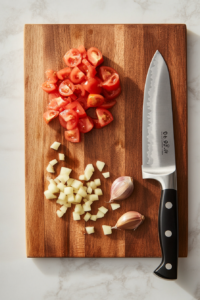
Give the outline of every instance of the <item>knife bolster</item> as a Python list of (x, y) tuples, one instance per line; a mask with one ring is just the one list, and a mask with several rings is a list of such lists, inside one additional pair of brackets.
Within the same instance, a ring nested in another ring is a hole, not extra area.
[(154, 179), (160, 182), (161, 186), (162, 186), (162, 190), (171, 189), (177, 190), (177, 181), (176, 170), (170, 173), (163, 173), (159, 174), (151, 173), (147, 172), (143, 166), (142, 167), (142, 175), (143, 179)]

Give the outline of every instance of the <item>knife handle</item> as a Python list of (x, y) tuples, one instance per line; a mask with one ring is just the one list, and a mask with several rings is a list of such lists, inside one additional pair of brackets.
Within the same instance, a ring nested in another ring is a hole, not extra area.
[(177, 191), (173, 189), (166, 189), (162, 190), (158, 222), (160, 243), (162, 252), (162, 259), (161, 263), (158, 267), (154, 272), (156, 275), (165, 279), (173, 280), (177, 279), (178, 252), (178, 212), (177, 195)]

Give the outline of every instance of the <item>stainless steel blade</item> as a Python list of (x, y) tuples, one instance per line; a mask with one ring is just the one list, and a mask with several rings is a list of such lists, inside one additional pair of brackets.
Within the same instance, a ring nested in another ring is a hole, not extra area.
[[(143, 109), (142, 145), (143, 172), (147, 172), (153, 174), (170, 174), (176, 170), (175, 159), (174, 134), (173, 127), (173, 118), (172, 107), (171, 90), (169, 72), (166, 64), (162, 56), (157, 50), (151, 62), (148, 72), (145, 85)], [(143, 178), (152, 178), (150, 177), (145, 177), (143, 174)]]

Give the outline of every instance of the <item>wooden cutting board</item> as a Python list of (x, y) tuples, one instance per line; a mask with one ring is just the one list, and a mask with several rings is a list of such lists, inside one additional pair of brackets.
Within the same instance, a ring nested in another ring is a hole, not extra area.
[[(179, 256), (186, 257), (188, 245), (188, 179), (187, 156), (187, 86), (186, 53), (186, 25), (174, 25), (25, 25), (25, 171), (26, 193), (26, 241), (28, 257), (161, 257), (161, 252), (158, 235), (158, 214), (161, 190), (158, 182), (151, 180), (143, 180), (141, 171), (142, 159), (142, 113), (144, 86), (148, 68), (155, 51), (159, 50), (166, 61), (169, 69), (171, 81), (174, 119), (174, 127), (178, 182), (179, 214)], [(42, 82), (46, 80), (44, 71), (50, 68), (56, 70), (65, 67), (62, 57), (69, 49), (77, 47), (82, 44), (87, 48), (94, 46), (102, 50), (105, 65), (115, 68), (120, 76), (122, 91), (112, 112), (115, 120), (108, 126), (99, 130), (94, 130), (82, 136), (82, 141), (78, 144), (67, 143), (64, 138), (64, 131), (57, 120), (53, 120), (48, 126), (44, 122), (42, 116), (47, 107), (48, 96), (40, 87)], [(62, 165), (73, 169), (72, 177), (76, 178), (83, 173), (85, 166), (89, 163), (95, 164), (97, 160), (105, 161), (106, 165), (104, 171), (110, 171), (111, 175), (110, 179), (104, 179), (99, 171), (95, 171), (93, 178), (101, 178), (104, 195), (92, 205), (92, 213), (96, 214), (99, 206), (105, 205), (109, 210), (103, 219), (99, 219), (95, 222), (89, 220), (86, 226), (95, 226), (95, 234), (85, 236), (85, 220), (73, 221), (72, 216), (73, 208), (69, 209), (62, 219), (57, 218), (56, 211), (60, 206), (53, 201), (46, 200), (43, 194), (48, 185), (46, 168), (50, 160), (58, 157), (58, 153), (49, 147), (55, 141), (63, 143), (58, 152), (66, 153), (66, 162), (61, 163), (55, 168), (57, 175)], [(124, 175), (133, 176), (135, 184), (134, 192), (130, 198), (121, 202), (121, 208), (112, 212), (110, 205), (103, 202), (109, 200), (111, 183), (118, 177)], [(130, 210), (138, 211), (146, 217), (145, 222), (135, 231), (123, 231), (113, 230), (113, 235), (103, 236), (102, 225), (114, 225), (121, 215)]]

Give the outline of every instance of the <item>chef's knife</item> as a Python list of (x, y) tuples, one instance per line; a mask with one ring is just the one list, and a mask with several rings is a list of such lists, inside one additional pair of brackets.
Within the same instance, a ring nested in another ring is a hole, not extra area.
[(143, 109), (142, 145), (142, 158), (143, 162), (142, 169), (142, 175), (144, 179), (154, 179), (160, 182), (162, 188), (159, 212), (158, 225), (160, 242), (162, 253), (162, 262), (154, 272), (156, 275), (166, 279), (177, 279), (178, 247), (178, 218), (177, 195), (177, 188), (176, 169), (175, 154), (172, 105), (170, 81), (169, 73), (167, 65), (159, 51), (156, 51), (150, 64), (145, 85)]

